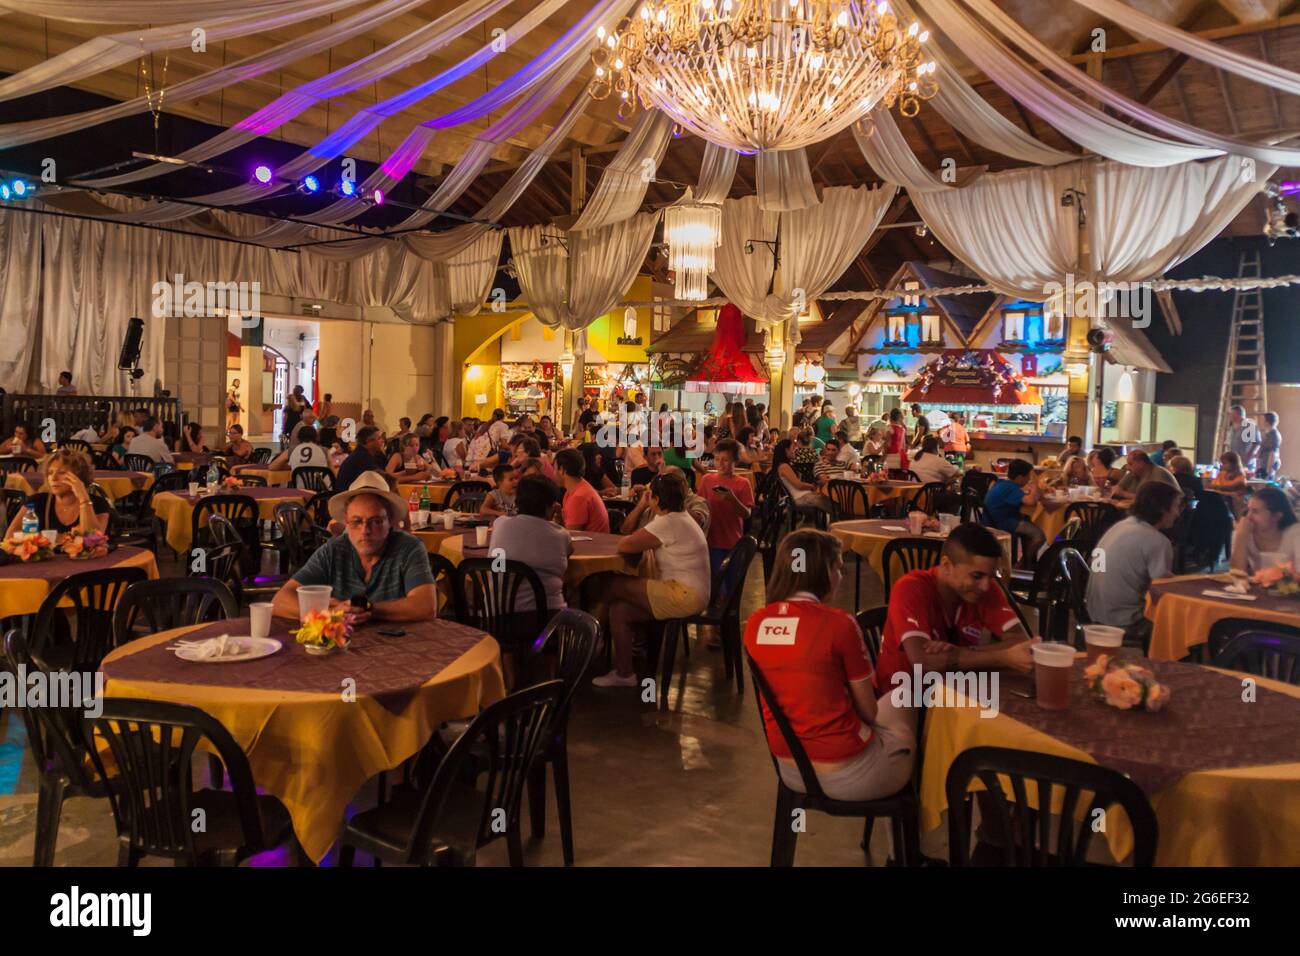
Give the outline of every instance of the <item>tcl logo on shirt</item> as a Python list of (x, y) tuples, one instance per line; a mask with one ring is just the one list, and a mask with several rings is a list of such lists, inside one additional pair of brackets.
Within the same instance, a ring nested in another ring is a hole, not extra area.
[(756, 639), (756, 643), (762, 645), (794, 645), (799, 622), (799, 618), (795, 617), (768, 618), (761, 623)]

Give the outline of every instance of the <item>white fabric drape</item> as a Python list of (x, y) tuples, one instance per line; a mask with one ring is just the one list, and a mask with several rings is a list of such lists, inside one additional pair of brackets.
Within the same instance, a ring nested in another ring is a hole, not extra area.
[(478, 314), (490, 290), (497, 271), (505, 230), (490, 230), (447, 261), (434, 265), (434, 275), (441, 286), (445, 280), (448, 302), (447, 315), (472, 316)]
[[(723, 203), (721, 241), (712, 278), (728, 298), (762, 327), (797, 316), (844, 273), (880, 222), (897, 191), (892, 185), (870, 189), (863, 187), (838, 187), (825, 189), (820, 205), (778, 214), (761, 208), (757, 195)], [(775, 270), (771, 247), (757, 240), (775, 241), (779, 230), (781, 266)]]
[(41, 272), (40, 247), (40, 216), (8, 211), (0, 216), (0, 341), (6, 344), (0, 352), (0, 388), (12, 392), (25, 390), (37, 335)]
[(867, 119), (853, 124), (852, 129), (856, 141), (864, 157), (879, 176), (886, 182), (906, 188), (910, 193), (941, 191), (968, 185), (980, 176), (984, 170), (966, 170), (957, 183), (947, 183), (924, 167), (906, 141), (889, 111), (878, 107)]
[(523, 296), (531, 310), (544, 325), (576, 331), (583, 330), (618, 304), (640, 271), (652, 240), (660, 213), (646, 213), (588, 232), (562, 234), (552, 225), (509, 228), (512, 258)]
[(782, 211), (803, 209), (815, 206), (820, 201), (813, 183), (805, 150), (800, 148), (792, 150), (772, 151), (760, 151), (756, 156), (756, 187), (761, 207), (771, 211)]
[(1111, 108), (1134, 118), (1152, 128), (1199, 146), (1279, 165), (1300, 165), (1300, 149), (1290, 149), (1215, 133), (1171, 118), (1113, 90), (1104, 83), (1079, 69), (1006, 14), (990, 0), (967, 0), (968, 4), (1011, 41), (1028, 52), (1054, 73)]
[(699, 202), (713, 204), (720, 204), (728, 198), (733, 184), (739, 155), (733, 150), (710, 143), (706, 143), (694, 198)]
[(587, 231), (629, 218), (640, 208), (651, 181), (655, 179), (672, 135), (674, 121), (666, 114), (658, 110), (647, 110), (642, 113), (636, 124), (620, 146), (614, 158), (604, 170), (598, 183), (572, 227), (573, 231)]
[[(203, 18), (210, 22), (212, 18), (230, 15), (231, 0), (94, 0), (93, 4), (82, 0), (0, 0), (0, 12), (9, 11), (66, 22), (139, 24), (143, 23), (187, 21)], [(240, 0), (241, 15), (273, 13), (297, 7), (302, 0)]]

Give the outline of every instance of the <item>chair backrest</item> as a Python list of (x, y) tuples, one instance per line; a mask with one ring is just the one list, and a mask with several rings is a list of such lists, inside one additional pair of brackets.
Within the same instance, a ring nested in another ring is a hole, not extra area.
[(566, 692), (563, 680), (552, 680), (520, 690), (485, 708), (447, 751), (427, 787), (406, 847), (407, 863), (424, 864), (436, 862), (436, 840), (459, 815), (442, 816), (451, 795), (467, 777), (486, 772), (486, 783), (478, 792), (479, 812), (472, 817), (476, 830), (460, 834), (463, 843), (480, 848), (517, 827), (524, 788), (532, 766), (552, 739), (554, 724)]
[(1183, 547), (1191, 567), (1214, 566), (1225, 549), (1230, 549), (1233, 530), (1233, 515), (1226, 496), (1206, 489), (1201, 495), (1189, 521)]
[(32, 458), (23, 456), (0, 458), (0, 475), (6, 475), (36, 470), (37, 466), (37, 462)]
[(151, 495), (161, 492), (182, 492), (187, 491), (189, 483), (193, 481), (199, 481), (199, 476), (193, 471), (183, 471), (179, 470), (156, 476), (149, 490)]
[[(452, 573), (452, 595), (456, 618), (461, 623), (488, 632), (500, 641), (516, 643), (526, 640), (530, 645), (545, 627), (548, 616), (545, 590), (535, 570), (524, 562), (507, 560), (499, 571), (497, 559), (488, 558), (463, 559)], [(516, 611), (517, 598), (525, 588), (530, 589), (534, 599), (532, 610)]]
[(883, 632), (888, 615), (888, 605), (882, 605), (860, 612), (856, 617), (859, 627), (862, 632), (867, 650), (873, 666), (876, 664), (883, 641)]
[(293, 469), (290, 483), (291, 487), (304, 489), (319, 492), (332, 492), (334, 488), (334, 474), (329, 468), (321, 466), (300, 466)]
[[(256, 792), (247, 756), (227, 730), (219, 722), (198, 708), (160, 701), (108, 697), (99, 716), (85, 718), (86, 734), (106, 741), (113, 760), (115, 774), (109, 796), (119, 840), (137, 853), (193, 860), (195, 853), (191, 762), (200, 743), (207, 741), (220, 759), (230, 780), (230, 792), (241, 833), (240, 846), (249, 852), (265, 848), (266, 842), (256, 800)], [(104, 767), (97, 748), (90, 748), (97, 771), (104, 777)]]
[(1086, 559), (1067, 542), (1056, 554), (1054, 563), (1046, 569), (1041, 592), (1044, 617), (1040, 622), (1040, 633), (1045, 641), (1077, 643), (1077, 632), (1072, 640), (1069, 618), (1073, 612), (1077, 626), (1092, 622), (1085, 606), (1086, 591), (1089, 572)]
[(329, 502), (334, 493), (331, 489), (318, 492), (307, 501), (305, 508), (313, 523), (320, 528), (328, 528), (331, 519), (329, 512)]
[(789, 499), (773, 494), (768, 497), (763, 504), (758, 527), (758, 541), (763, 552), (765, 568), (770, 577), (771, 567), (777, 545), (787, 530), (791, 527), (793, 515), (793, 506)]
[[(895, 579), (915, 570), (923, 570), (936, 566), (939, 562), (945, 541), (935, 538), (911, 537), (899, 537), (887, 542), (882, 554), (881, 565), (884, 572), (885, 596), (887, 601)], [(902, 570), (895, 574), (894, 566), (896, 562)]]
[(262, 447), (254, 449), (249, 458), (250, 463), (265, 464), (271, 460), (272, 452), (271, 448)]
[(228, 586), (219, 580), (195, 577), (139, 581), (127, 588), (119, 600), (113, 616), (114, 646), (119, 646), (137, 638), (176, 628), (238, 617), (239, 611), (235, 598)]
[(1300, 636), (1274, 632), (1266, 625), (1234, 636), (1213, 659), (1213, 665), (1295, 685), (1300, 685)]
[[(758, 541), (753, 535), (743, 535), (723, 560), (712, 581), (709, 604), (705, 612), (707, 616), (720, 619), (738, 615), (739, 607), (750, 565), (758, 549)], [(726, 586), (730, 580), (731, 587)]]
[(1018, 599), (1011, 592), (999, 573), (994, 579), (1009, 607), (1014, 610), (1021, 625), (1028, 636), (1033, 637), (1034, 633)]
[(149, 473), (153, 473), (155, 463), (153, 459), (146, 455), (135, 453), (128, 453), (124, 455), (124, 465), (126, 470)]
[(834, 505), (834, 520), (839, 521), (868, 516), (870, 512), (869, 501), (864, 486), (859, 482), (842, 479), (833, 479), (827, 483), (827, 495)]
[(632, 502), (613, 499), (606, 499), (604, 503), (606, 508), (610, 531), (616, 534), (620, 533), (621, 526), (634, 507)]
[(268, 487), (267, 477), (249, 474), (245, 472), (239, 475), (239, 480), (244, 487)]
[(60, 447), (81, 452), (89, 456), (93, 456), (93, 450), (91, 444), (83, 440), (72, 438), (62, 440)]
[(973, 471), (966, 471), (963, 477), (961, 487), (963, 495), (968, 491), (974, 492), (982, 503), (989, 489), (998, 480), (998, 476), (989, 472)]
[(598, 621), (586, 612), (573, 608), (566, 608), (554, 614), (533, 645), (534, 654), (556, 653), (556, 678), (563, 682), (565, 690), (560, 702), (560, 715), (557, 719), (557, 731), (563, 731), (562, 721), (567, 713), (571, 701), (593, 659), (599, 638), (600, 628)]
[[(82, 709), (73, 707), (40, 706), (24, 707), (20, 710), (38, 773), (42, 775), (62, 774), (83, 791), (93, 785), (85, 742), (80, 723)], [(26, 636), (16, 628), (6, 632), (4, 639), (4, 662), (16, 675), (19, 665), (30, 675), (40, 673), (46, 676), (47, 687), (55, 677), (39, 655), (31, 654)]]
[[(1003, 866), (1083, 866), (1089, 862), (1087, 857), (1096, 822), (1115, 805), (1122, 807), (1133, 829), (1133, 866), (1146, 867), (1154, 865), (1158, 836), (1156, 816), (1145, 794), (1131, 779), (1114, 770), (1086, 762), (1030, 751), (978, 746), (960, 753), (950, 766), (946, 781), (949, 822), (949, 851), (951, 866), (969, 865), (971, 824), (967, 795), (971, 782), (978, 778), (989, 795), (981, 808), (991, 807), (1006, 837), (1002, 848)], [(1007, 800), (1001, 778), (1008, 780), (1015, 801)], [(1061, 793), (1060, 809), (1041, 813), (1034, 808), (1056, 807), (1056, 794)], [(1092, 794), (1086, 808), (1082, 802), (1086, 794)]]
[(0, 488), (0, 511), (2, 515), (5, 529), (23, 508), (27, 499), (27, 495), (18, 489)]
[[(806, 794), (811, 798), (817, 800), (825, 799), (825, 794), (818, 779), (810, 758), (784, 712), (776, 700), (775, 695), (758, 665), (746, 649), (745, 656), (750, 668), (754, 686), (757, 690), (760, 701), (759, 716), (764, 741), (768, 740), (764, 710), (770, 714), (799, 770)], [(769, 752), (780, 779), (780, 769), (776, 755), (770, 752), (770, 745)]]
[(136, 567), (115, 567), (69, 575), (51, 588), (37, 611), (31, 630), (31, 651), (36, 656), (48, 659), (62, 635), (67, 632), (72, 638), (70, 669), (77, 672), (97, 671), (103, 658), (114, 647), (113, 614), (120, 598), (131, 585), (147, 579), (146, 570)]
[(937, 515), (940, 496), (948, 489), (945, 482), (931, 482), (923, 485), (913, 497), (909, 507), (910, 511), (921, 511), (931, 516)]
[(468, 513), (477, 513), (482, 502), (491, 489), (490, 483), (479, 480), (464, 480), (453, 483), (444, 500), (444, 510), (458, 510)]
[(246, 495), (236, 494), (219, 494), (204, 497), (197, 502), (192, 513), (191, 539), (194, 547), (206, 543), (211, 533), (207, 519), (214, 515), (224, 518), (238, 531), (243, 542), (251, 547), (258, 535), (258, 506), (256, 500)]
[(1211, 625), (1206, 642), (1203, 646), (1194, 646), (1193, 651), (1202, 651), (1196, 662), (1200, 663), (1208, 663), (1216, 658), (1232, 639), (1247, 632), (1262, 631), (1272, 634), (1283, 634), (1300, 638), (1300, 628), (1271, 622), (1264, 626), (1259, 619), (1243, 618), (1222, 618)]
[(971, 488), (963, 491), (961, 497), (961, 523), (970, 523), (982, 525), (987, 525), (985, 509), (983, 504), (984, 496), (975, 489)]

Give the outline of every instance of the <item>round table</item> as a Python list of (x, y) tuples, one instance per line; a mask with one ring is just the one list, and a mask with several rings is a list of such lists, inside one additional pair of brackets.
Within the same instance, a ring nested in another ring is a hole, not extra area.
[(59, 556), (46, 561), (21, 563), (16, 562), (0, 567), (0, 618), (37, 613), (44, 600), (56, 585), (71, 575), (117, 567), (137, 567), (145, 569), (149, 579), (157, 579), (159, 575), (155, 555), (148, 550), (121, 546), (103, 558), (80, 560)]
[[(903, 498), (909, 499), (924, 486), (919, 482), (886, 480), (875, 482), (865, 480), (847, 473), (832, 475), (832, 479), (853, 481), (863, 487), (866, 495), (868, 508), (873, 508), (885, 502)], [(854, 496), (854, 513), (865, 518), (866, 514), (862, 512), (861, 499)]]
[[(1006, 693), (995, 694), (1000, 709), (991, 717), (952, 689), (946, 706), (926, 708), (920, 795), (922, 831), (938, 828), (947, 805), (945, 781), (955, 756), (972, 747), (993, 746), (1044, 753), (1111, 767), (1129, 775), (1146, 793), (1156, 814), (1159, 832), (1156, 864), (1169, 866), (1300, 865), (1300, 842), (1285, 837), (1300, 831), (1300, 744), (1291, 730), (1300, 722), (1300, 688), (1258, 677), (1256, 702), (1243, 703), (1241, 675), (1195, 665), (1144, 661), (1172, 691), (1169, 707), (1158, 713), (1119, 711), (1087, 696), (1081, 678), (1082, 654), (1071, 680), (1071, 707), (1065, 711), (1043, 711), (1035, 702)], [(1122, 810), (1110, 814), (1102, 843), (1116, 860), (1123, 860), (1132, 850), (1132, 830)]]
[(1053, 509), (1047, 509), (1041, 500), (1033, 505), (1023, 505), (1021, 511), (1024, 517), (1043, 531), (1048, 543), (1054, 542), (1063, 530), (1067, 520), (1066, 516), (1070, 503), (1102, 503), (1109, 504), (1123, 512), (1128, 510), (1132, 503), (1132, 499), (1116, 501), (1100, 498), (1070, 500), (1067, 496), (1061, 496), (1050, 496), (1050, 500), (1058, 506)]
[(427, 487), (429, 499), (432, 505), (440, 506), (444, 503), (454, 481), (442, 480), (420, 483), (403, 482), (399, 480), (397, 488), (400, 496), (408, 500), (413, 492), (419, 498)]
[(1271, 596), (1252, 586), (1251, 593), (1255, 600), (1240, 600), (1203, 594), (1207, 590), (1221, 590), (1228, 583), (1237, 579), (1227, 575), (1187, 575), (1154, 580), (1146, 596), (1145, 616), (1154, 623), (1149, 653), (1156, 660), (1178, 660), (1188, 655), (1194, 647), (1206, 643), (1211, 628), (1217, 621), (1227, 618), (1242, 618), (1300, 628), (1300, 599)]
[(262, 465), (253, 464), (251, 465), (238, 465), (231, 468), (231, 473), (237, 477), (248, 476), (260, 477), (265, 480), (267, 486), (274, 486), (287, 485), (292, 477), (292, 471), (288, 469), (280, 469), (272, 470)]
[(177, 470), (185, 471), (200, 467), (205, 467), (211, 463), (212, 455), (203, 453), (177, 452), (173, 454), (173, 461)]
[[(153, 497), (153, 506), (155, 513), (166, 526), (166, 542), (177, 553), (187, 552), (191, 546), (192, 516), (198, 502), (208, 496), (191, 496), (186, 493), (174, 492), (160, 492)], [(257, 503), (259, 520), (273, 520), (276, 505), (286, 501), (306, 502), (315, 493), (304, 489), (247, 487), (219, 494), (234, 494), (253, 498)]]
[[(584, 579), (594, 574), (609, 572), (621, 572), (634, 573), (626, 561), (617, 551), (618, 535), (593, 532), (573, 533), (573, 552), (570, 556), (565, 577), (565, 587), (574, 595)], [(456, 565), (465, 557), (490, 557), (487, 547), (479, 548), (474, 544), (476, 532), (470, 531), (460, 534), (454, 534), (442, 540), (438, 553)]]
[[(366, 625), (358, 629), (351, 648), (325, 657), (310, 656), (286, 631), (296, 623), (276, 619), (271, 634), (285, 645), (276, 654), (258, 661), (212, 664), (180, 661), (167, 647), (178, 638), (250, 633), (248, 618), (195, 627), (179, 628), (131, 642), (107, 655), (101, 668), (106, 678), (104, 696), (161, 700), (198, 707), (219, 721), (247, 754), (256, 786), (283, 801), (305, 853), (317, 862), (325, 856), (343, 824), (348, 804), (367, 779), (398, 767), (421, 748), (445, 721), (470, 717), (505, 695), (499, 647), (493, 637), (451, 621)], [(385, 637), (376, 633), (379, 628), (405, 630), (402, 637)]]
[[(135, 491), (148, 489), (156, 481), (153, 473), (145, 472), (114, 470), (95, 470), (94, 480), (104, 491), (110, 502), (126, 497)], [(5, 480), (5, 489), (18, 490), (29, 496), (48, 489), (44, 483), (34, 487), (32, 479), (42, 479), (43, 474), (36, 472), (10, 474)]]
[[(877, 575), (884, 581), (883, 555), (885, 547), (891, 540), (913, 537), (904, 519), (874, 519), (872, 520), (834, 522), (830, 527), (831, 532), (839, 538), (846, 549), (859, 555), (868, 562)], [(1003, 548), (1003, 558), (999, 566), (1004, 577), (1009, 579), (1011, 568), (1011, 536), (1006, 532), (994, 529), (990, 529)], [(922, 535), (942, 542), (947, 537), (936, 531)]]

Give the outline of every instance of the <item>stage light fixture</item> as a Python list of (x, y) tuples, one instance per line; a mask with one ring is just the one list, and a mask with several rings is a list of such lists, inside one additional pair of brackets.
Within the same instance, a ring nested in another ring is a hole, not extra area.
[(372, 197), (374, 205), (383, 205), (385, 198), (384, 192), (378, 188), (373, 191)]
[(309, 175), (304, 177), (300, 184), (301, 191), (308, 194), (315, 194), (319, 192), (320, 188), (320, 183), (318, 178), (313, 175)]
[(272, 169), (268, 166), (263, 164), (255, 167), (254, 173), (254, 177), (256, 181), (262, 184), (269, 184), (272, 179)]

